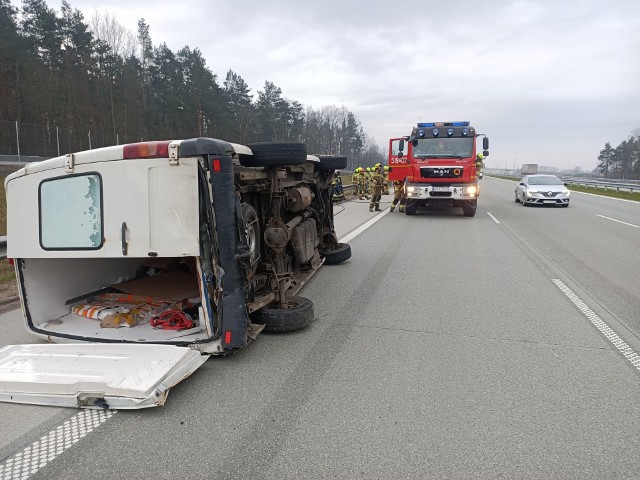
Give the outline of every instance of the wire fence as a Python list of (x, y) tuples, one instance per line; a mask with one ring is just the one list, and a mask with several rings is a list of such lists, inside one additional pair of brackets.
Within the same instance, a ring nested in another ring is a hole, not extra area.
[(107, 138), (103, 135), (91, 132), (91, 130), (81, 131), (66, 127), (46, 124), (35, 124), (6, 120), (0, 120), (0, 155), (52, 157), (63, 155), (67, 153), (93, 149), (116, 144), (138, 142), (142, 139), (125, 138), (117, 134), (112, 138)]

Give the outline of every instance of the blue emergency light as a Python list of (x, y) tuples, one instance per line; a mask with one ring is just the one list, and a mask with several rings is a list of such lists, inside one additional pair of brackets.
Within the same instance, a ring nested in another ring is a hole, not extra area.
[(438, 122), (422, 123), (418, 123), (417, 127), (422, 128), (426, 128), (439, 126), (456, 127), (465, 127), (470, 125), (470, 121), (459, 121), (455, 122)]

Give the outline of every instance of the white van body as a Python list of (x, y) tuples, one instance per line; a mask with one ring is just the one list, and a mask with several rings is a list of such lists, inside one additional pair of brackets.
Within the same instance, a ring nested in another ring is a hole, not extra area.
[[(305, 208), (325, 195), (325, 182), (331, 175), (317, 169), (318, 157), (306, 156), (295, 161), (301, 166), (279, 168), (268, 158), (268, 168), (244, 167), (237, 161), (242, 156), (255, 164), (250, 147), (209, 139), (183, 141), (152, 142), (84, 151), (28, 165), (6, 178), (7, 214), (7, 257), (15, 259), (21, 306), (28, 331), (54, 344), (11, 346), (0, 349), (0, 401), (94, 408), (140, 408), (163, 404), (169, 389), (197, 369), (212, 354), (223, 354), (250, 343), (261, 329), (248, 316), (267, 311), (279, 299), (293, 302), (282, 310), (272, 310), (278, 322), (282, 313), (290, 313), (295, 322), (280, 330), (306, 327), (313, 308), (285, 295), (295, 294), (322, 263), (318, 253), (336, 238), (332, 228), (332, 206), (316, 220), (318, 208)], [(84, 302), (107, 295), (158, 298), (176, 305), (189, 306), (195, 320), (183, 328), (161, 328), (149, 321), (109, 328), (99, 319), (78, 314)], [(228, 193), (216, 206), (216, 195), (223, 195), (217, 175), (226, 175)], [(244, 230), (221, 226), (225, 220), (239, 226), (249, 210), (254, 222), (244, 219)], [(333, 264), (348, 257), (342, 244)], [(277, 268), (287, 268), (286, 275), (269, 276)], [(278, 187), (281, 191), (276, 200), (269, 196)], [(282, 203), (281, 211), (272, 206), (277, 200)], [(332, 236), (319, 237), (328, 230)]]

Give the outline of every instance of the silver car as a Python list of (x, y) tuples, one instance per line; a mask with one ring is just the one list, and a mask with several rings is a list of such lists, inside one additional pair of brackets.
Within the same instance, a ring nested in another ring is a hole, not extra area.
[(536, 174), (534, 175), (525, 175), (520, 181), (515, 189), (515, 202), (520, 203), (524, 206), (535, 205), (552, 205), (562, 207), (568, 207), (570, 199), (570, 192), (559, 177), (554, 175)]

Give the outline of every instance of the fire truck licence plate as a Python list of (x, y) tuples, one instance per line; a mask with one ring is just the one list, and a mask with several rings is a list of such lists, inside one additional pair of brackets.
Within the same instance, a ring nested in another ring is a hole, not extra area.
[(445, 186), (434, 186), (433, 189), (433, 191), (436, 191), (445, 192), (449, 190), (449, 187)]

